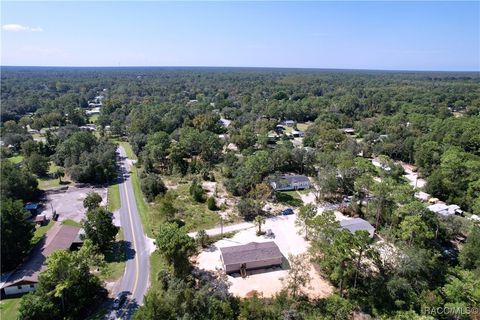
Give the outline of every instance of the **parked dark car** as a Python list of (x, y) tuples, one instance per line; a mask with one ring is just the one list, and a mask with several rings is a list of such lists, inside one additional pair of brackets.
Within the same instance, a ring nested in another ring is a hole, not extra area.
[(290, 215), (294, 214), (294, 213), (293, 209), (289, 208), (285, 209), (280, 213), (283, 215)]
[(126, 299), (128, 294), (128, 292), (124, 291), (118, 294), (114, 300), (113, 304), (113, 308), (117, 310), (122, 306)]

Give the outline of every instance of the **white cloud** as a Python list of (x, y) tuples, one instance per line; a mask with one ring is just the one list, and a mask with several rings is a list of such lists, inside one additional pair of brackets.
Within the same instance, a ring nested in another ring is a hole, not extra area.
[(41, 32), (45, 31), (41, 28), (39, 27), (32, 27), (26, 26), (19, 24), (6, 24), (1, 26), (4, 31), (21, 32)]

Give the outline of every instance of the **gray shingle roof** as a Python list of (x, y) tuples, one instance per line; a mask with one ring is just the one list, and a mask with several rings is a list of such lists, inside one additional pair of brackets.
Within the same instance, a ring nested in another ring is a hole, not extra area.
[(228, 247), (220, 248), (224, 263), (226, 265), (259, 261), (278, 258), (284, 258), (278, 247), (272, 240), (268, 242), (263, 242), (261, 243), (253, 242), (243, 245)]
[(303, 175), (283, 175), (278, 177), (281, 180), (286, 180), (290, 182), (291, 183), (308, 182), (309, 182), (309, 178)]
[(367, 221), (360, 218), (352, 218), (354, 219), (350, 219), (342, 220), (340, 222), (340, 226), (343, 228), (348, 230), (353, 233), (356, 231), (364, 230), (370, 232), (375, 230), (375, 228)]

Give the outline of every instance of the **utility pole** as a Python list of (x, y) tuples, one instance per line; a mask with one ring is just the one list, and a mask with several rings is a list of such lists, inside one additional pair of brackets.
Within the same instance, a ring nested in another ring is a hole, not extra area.
[(220, 216), (221, 228), (221, 236), (223, 239), (223, 216)]
[(56, 221), (57, 220), (56, 216), (56, 212), (55, 212), (51, 201), (50, 204), (52, 212), (52, 220)]

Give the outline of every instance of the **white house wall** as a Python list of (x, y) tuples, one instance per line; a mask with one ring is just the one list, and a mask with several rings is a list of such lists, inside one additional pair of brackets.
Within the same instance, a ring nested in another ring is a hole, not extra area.
[(30, 284), (22, 284), (24, 285), (5, 287), (4, 289), (5, 295), (9, 296), (10, 295), (17, 295), (30, 292), (35, 290), (36, 288), (36, 284), (33, 284), (33, 289)]

